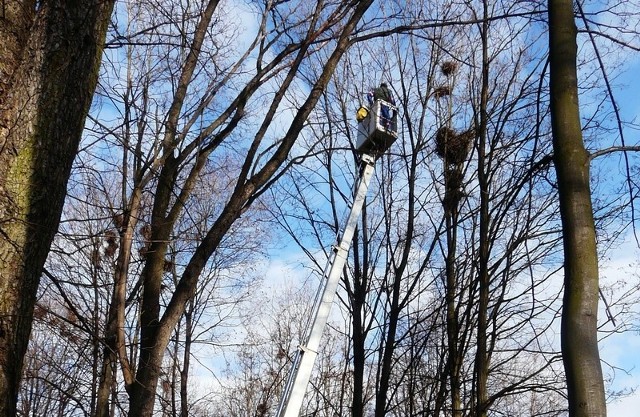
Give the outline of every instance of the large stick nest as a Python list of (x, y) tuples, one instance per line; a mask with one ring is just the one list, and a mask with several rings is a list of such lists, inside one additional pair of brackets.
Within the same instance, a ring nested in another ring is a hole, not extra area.
[(462, 164), (468, 157), (475, 134), (473, 129), (457, 134), (454, 130), (447, 127), (442, 127), (437, 130), (435, 137), (436, 145), (436, 153), (444, 160), (446, 164)]
[(451, 95), (452, 91), (451, 87), (446, 85), (441, 86), (437, 87), (433, 90), (433, 96), (437, 99)]
[(441, 64), (440, 68), (443, 74), (448, 77), (449, 76), (453, 74), (457, 69), (458, 68), (458, 64), (456, 62), (452, 61), (446, 61)]

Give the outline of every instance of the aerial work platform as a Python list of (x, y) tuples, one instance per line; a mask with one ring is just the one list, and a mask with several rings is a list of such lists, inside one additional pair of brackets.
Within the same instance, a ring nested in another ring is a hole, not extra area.
[(376, 155), (377, 156), (387, 151), (390, 146), (394, 143), (398, 136), (397, 129), (397, 108), (390, 103), (383, 100), (375, 100), (370, 108), (361, 107), (358, 113), (358, 131), (356, 148), (360, 153)]
[(397, 138), (397, 108), (386, 100), (377, 99), (371, 103), (370, 108), (360, 107), (357, 114), (358, 131), (356, 148), (361, 155), (360, 160), (361, 167), (359, 180), (346, 224), (338, 242), (332, 248), (311, 312), (304, 335), (293, 359), (292, 367), (285, 384), (276, 413), (276, 417), (299, 417), (302, 404), (312, 372), (315, 360), (321, 345), (321, 340), (348, 256), (348, 254), (373, 174), (376, 159), (386, 152)]

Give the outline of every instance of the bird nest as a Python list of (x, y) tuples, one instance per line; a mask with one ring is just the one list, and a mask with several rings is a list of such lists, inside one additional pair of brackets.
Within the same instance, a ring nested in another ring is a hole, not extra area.
[(432, 95), (437, 99), (451, 95), (452, 91), (451, 87), (449, 86), (439, 86), (434, 89)]
[(451, 75), (457, 70), (458, 66), (457, 62), (451, 61), (446, 61), (441, 64), (440, 68), (442, 73), (447, 77)]
[(447, 127), (442, 127), (437, 130), (435, 137), (436, 145), (436, 153), (444, 160), (446, 164), (460, 164), (464, 162), (468, 156), (471, 149), (472, 142), (475, 136), (474, 130), (469, 130), (462, 133), (458, 134), (452, 129)]
[(115, 256), (116, 251), (118, 247), (118, 234), (113, 230), (107, 230), (105, 233), (105, 240), (107, 244), (104, 250), (105, 255), (109, 257)]

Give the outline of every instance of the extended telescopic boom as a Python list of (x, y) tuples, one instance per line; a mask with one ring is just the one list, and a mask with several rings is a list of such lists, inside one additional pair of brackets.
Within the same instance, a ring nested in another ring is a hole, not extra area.
[(337, 245), (333, 247), (313, 307), (307, 329), (309, 329), (302, 344), (298, 348), (275, 417), (299, 417), (303, 401), (320, 344), (321, 339), (347, 258), (357, 223), (362, 210), (373, 173), (376, 157), (387, 151), (389, 147), (397, 138), (397, 111), (394, 105), (378, 99), (373, 104), (371, 109), (361, 108), (358, 113), (362, 111), (367, 115), (359, 121), (357, 150), (361, 153), (362, 164), (358, 186), (344, 231)]

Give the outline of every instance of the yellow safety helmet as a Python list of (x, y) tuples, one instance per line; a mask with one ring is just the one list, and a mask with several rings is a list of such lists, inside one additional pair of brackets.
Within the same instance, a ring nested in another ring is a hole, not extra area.
[(356, 114), (356, 120), (359, 122), (363, 121), (368, 115), (369, 114), (369, 110), (366, 107), (362, 106), (358, 109), (358, 110)]

